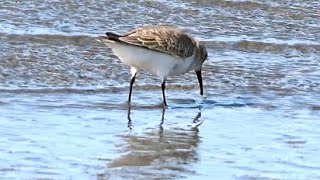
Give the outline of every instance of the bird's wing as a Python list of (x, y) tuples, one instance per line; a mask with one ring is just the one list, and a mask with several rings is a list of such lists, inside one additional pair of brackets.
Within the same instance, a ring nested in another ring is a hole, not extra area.
[(139, 28), (131, 31), (122, 36), (118, 37), (118, 40), (128, 44), (142, 47), (176, 56), (183, 58), (189, 57), (193, 55), (195, 51), (196, 43), (193, 39), (183, 32), (174, 28), (166, 27), (146, 27), (142, 28)]

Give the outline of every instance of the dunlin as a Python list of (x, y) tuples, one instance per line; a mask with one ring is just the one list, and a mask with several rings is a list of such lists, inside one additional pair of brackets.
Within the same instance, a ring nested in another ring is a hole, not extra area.
[(149, 26), (145, 27), (139, 28), (130, 31), (123, 35), (119, 35), (108, 31), (105, 36), (99, 38), (99, 41), (104, 43), (110, 47), (116, 56), (124, 63), (131, 66), (131, 77), (129, 94), (128, 98), (128, 102), (131, 102), (132, 87), (135, 81), (138, 70), (145, 70), (160, 77), (162, 80), (161, 89), (162, 87), (163, 105), (167, 106), (165, 95), (165, 84), (167, 76), (184, 74), (191, 70), (195, 70), (200, 87), (200, 94), (203, 95), (203, 87), (201, 71), (203, 62), (207, 59), (207, 52), (205, 46), (182, 31), (176, 28), (165, 26)]

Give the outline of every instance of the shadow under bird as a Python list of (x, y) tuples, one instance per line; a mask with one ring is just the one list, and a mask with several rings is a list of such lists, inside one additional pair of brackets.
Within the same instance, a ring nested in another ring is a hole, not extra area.
[(163, 100), (163, 106), (167, 106), (165, 94), (165, 83), (168, 76), (184, 74), (194, 69), (196, 73), (200, 87), (200, 94), (203, 95), (203, 87), (201, 71), (203, 63), (207, 58), (207, 51), (204, 45), (177, 28), (166, 26), (147, 26), (131, 30), (122, 36), (108, 31), (105, 36), (99, 38), (98, 41), (102, 42), (111, 48), (116, 56), (124, 63), (131, 66), (131, 77), (129, 94), (128, 98), (128, 102), (131, 102), (132, 87), (135, 81), (138, 70), (145, 70), (156, 75), (162, 79), (162, 84), (161, 84)]

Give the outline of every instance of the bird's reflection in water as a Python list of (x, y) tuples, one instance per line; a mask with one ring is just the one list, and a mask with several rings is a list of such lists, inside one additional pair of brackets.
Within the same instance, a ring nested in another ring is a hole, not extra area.
[(128, 108), (127, 117), (128, 121), (127, 126), (131, 131), (132, 129), (132, 125), (131, 112), (131, 107), (129, 104)]
[[(151, 179), (158, 178), (163, 179), (182, 177), (190, 173), (194, 173), (191, 169), (191, 164), (196, 163), (198, 160), (197, 148), (200, 142), (198, 133), (199, 133), (198, 127), (201, 123), (200, 119), (201, 115), (200, 110), (195, 117), (190, 119), (192, 126), (187, 128), (175, 127), (165, 128), (165, 109), (163, 109), (160, 120), (159, 128), (152, 129), (141, 135), (131, 134), (126, 135), (123, 137), (124, 145), (120, 148), (120, 152), (126, 154), (112, 160), (108, 165), (106, 173), (108, 177), (119, 177), (133, 179)], [(132, 121), (130, 114), (132, 109), (128, 109), (128, 127), (132, 130), (133, 119)]]

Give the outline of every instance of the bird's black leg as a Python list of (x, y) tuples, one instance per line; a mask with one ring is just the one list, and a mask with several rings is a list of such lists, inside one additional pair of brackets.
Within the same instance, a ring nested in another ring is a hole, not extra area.
[(130, 87), (128, 99), (128, 103), (132, 102), (131, 101), (131, 97), (133, 85), (134, 84), (137, 72), (138, 71), (134, 68), (131, 68), (131, 74), (132, 74), (130, 83)]
[(166, 99), (165, 94), (165, 83), (166, 79), (164, 78), (161, 85), (163, 98), (163, 106), (166, 107), (167, 107)]
[(133, 85), (135, 81), (135, 77), (134, 75), (131, 79), (130, 84), (130, 88), (129, 93), (128, 100), (129, 104), (131, 101), (131, 97)]
[(201, 70), (197, 70), (195, 71), (197, 76), (197, 77), (200, 87), (200, 95), (203, 95), (203, 84), (202, 79)]

